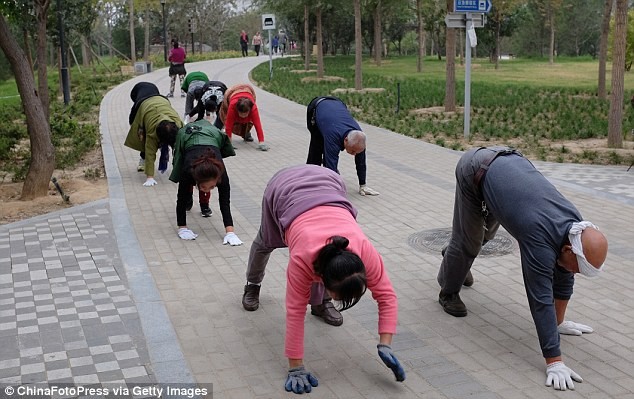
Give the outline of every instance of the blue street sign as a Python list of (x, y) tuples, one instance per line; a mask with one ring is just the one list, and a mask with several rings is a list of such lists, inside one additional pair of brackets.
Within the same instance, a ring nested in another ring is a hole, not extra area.
[(463, 13), (489, 13), (491, 9), (492, 5), (491, 0), (454, 0), (454, 12)]

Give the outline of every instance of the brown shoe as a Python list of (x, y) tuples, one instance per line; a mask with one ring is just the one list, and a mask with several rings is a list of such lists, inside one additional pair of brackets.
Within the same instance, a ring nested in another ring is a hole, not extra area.
[(332, 302), (329, 300), (324, 302), (320, 305), (311, 305), (311, 314), (321, 318), (328, 324), (334, 326), (341, 326), (343, 323), (343, 318), (341, 314), (334, 306)]
[(259, 299), (260, 285), (248, 284), (244, 288), (244, 292), (242, 300), (242, 304), (245, 310), (250, 311), (254, 311), (258, 309), (259, 305)]

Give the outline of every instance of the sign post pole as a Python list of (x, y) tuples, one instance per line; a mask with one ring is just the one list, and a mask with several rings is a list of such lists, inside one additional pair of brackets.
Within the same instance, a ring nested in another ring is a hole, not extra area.
[(470, 132), (470, 99), (471, 95), (470, 91), (471, 75), (471, 43), (469, 35), (469, 29), (473, 28), (470, 14), (466, 13), (465, 45), (465, 57), (466, 61), (465, 68), (465, 82), (464, 105), (464, 138), (468, 139)]
[(445, 22), (448, 28), (465, 28), (465, 59), (466, 57), (465, 72), (464, 115), (464, 138), (468, 139), (470, 132), (470, 100), (471, 94), (470, 90), (471, 82), (471, 49), (477, 45), (477, 38), (474, 27), (483, 27), (486, 23), (486, 18), (484, 14), (489, 13), (492, 7), (491, 0), (454, 0), (454, 12), (448, 14), (445, 18)]
[(268, 41), (269, 57), (269, 61), (270, 75), (269, 80), (272, 80), (273, 75), (272, 58), (271, 34), (271, 30), (277, 29), (276, 28), (275, 14), (262, 14), (262, 29), (268, 31)]

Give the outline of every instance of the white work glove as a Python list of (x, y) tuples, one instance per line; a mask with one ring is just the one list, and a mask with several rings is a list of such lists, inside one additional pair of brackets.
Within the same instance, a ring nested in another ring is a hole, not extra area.
[(194, 240), (199, 236), (191, 230), (185, 227), (186, 228), (179, 228), (178, 233), (179, 237), (184, 240)]
[(365, 185), (360, 185), (359, 190), (359, 194), (363, 196), (367, 195), (374, 196), (379, 195), (379, 192), (376, 191), (370, 188)]
[(594, 331), (592, 327), (583, 324), (577, 323), (570, 321), (564, 321), (558, 325), (558, 331), (560, 334), (580, 336), (584, 333), (591, 333)]
[(263, 142), (259, 143), (257, 148), (262, 151), (267, 151), (271, 148), (268, 145)]
[(149, 187), (154, 186), (158, 184), (156, 180), (152, 177), (148, 177), (147, 180), (143, 184), (144, 187)]
[(229, 244), (232, 246), (238, 246), (244, 244), (234, 232), (230, 232), (225, 235), (223, 242), (223, 245)]
[(547, 375), (546, 386), (553, 386), (554, 389), (564, 391), (568, 389), (574, 390), (574, 385), (573, 380), (577, 382), (583, 382), (581, 376), (568, 367), (561, 361), (557, 361), (548, 365), (546, 372)]

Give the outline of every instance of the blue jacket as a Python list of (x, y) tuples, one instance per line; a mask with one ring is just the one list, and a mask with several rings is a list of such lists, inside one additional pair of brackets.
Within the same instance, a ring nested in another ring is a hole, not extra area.
[[(315, 112), (315, 122), (324, 139), (324, 166), (338, 173), (338, 167), (339, 153), (344, 150), (344, 140), (350, 131), (355, 130), (361, 130), (360, 126), (354, 119), (343, 102), (335, 100), (327, 99), (318, 103)], [(360, 185), (365, 184), (367, 168), (366, 163), (366, 150), (355, 155), (356, 170)]]

